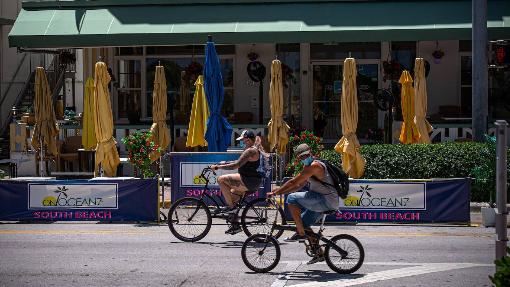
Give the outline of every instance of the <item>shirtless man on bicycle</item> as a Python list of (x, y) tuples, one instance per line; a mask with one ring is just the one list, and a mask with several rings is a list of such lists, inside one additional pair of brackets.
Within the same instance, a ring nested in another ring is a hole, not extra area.
[[(287, 196), (286, 202), (295, 223), (297, 232), (285, 241), (305, 240), (305, 229), (311, 229), (310, 226), (316, 222), (321, 216), (322, 212), (332, 210), (337, 210), (339, 206), (339, 197), (334, 187), (323, 184), (323, 181), (333, 185), (333, 182), (324, 163), (319, 160), (314, 158), (308, 145), (304, 143), (298, 146), (294, 151), (295, 156), (303, 163), (304, 167), (302, 171), (296, 176), (288, 181), (280, 187), (267, 194), (268, 197), (278, 195), (293, 193)], [(308, 264), (316, 263), (323, 260), (322, 254), (318, 254), (317, 258), (314, 257)], [(310, 184), (308, 191), (301, 191), (308, 183)]]
[[(254, 132), (250, 130), (243, 130), (240, 136), (236, 139), (240, 141), (240, 146), (244, 148), (243, 152), (240, 156), (238, 160), (222, 164), (210, 165), (213, 170), (223, 169), (228, 170), (238, 169), (238, 173), (219, 176), (217, 181), (228, 206), (225, 211), (234, 207), (236, 202), (248, 191), (254, 192), (254, 191), (258, 190), (263, 180), (263, 177), (257, 170), (260, 164), (261, 142), (260, 138), (255, 136)], [(241, 227), (235, 219), (231, 228), (225, 233), (232, 234), (241, 231)]]

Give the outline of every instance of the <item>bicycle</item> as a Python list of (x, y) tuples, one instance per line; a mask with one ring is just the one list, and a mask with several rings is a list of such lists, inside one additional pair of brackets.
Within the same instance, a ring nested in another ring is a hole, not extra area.
[[(257, 198), (248, 202), (246, 197), (256, 191), (247, 191), (235, 205), (233, 209), (229, 210), (221, 208), (225, 203), (221, 196), (212, 196), (210, 193), (209, 183), (212, 175), (216, 176), (216, 174), (209, 166), (202, 170), (200, 177), (205, 181), (204, 189), (199, 198), (191, 197), (185, 197), (177, 200), (172, 204), (168, 213), (168, 225), (171, 232), (175, 237), (182, 241), (189, 242), (194, 242), (203, 239), (208, 233), (212, 225), (212, 218), (218, 218), (225, 219), (229, 227), (235, 224), (241, 210), (240, 222), (241, 228), (247, 236), (267, 231), (272, 226), (268, 224), (274, 217), (275, 221), (280, 213), (281, 224), (286, 224), (283, 209), (279, 206), (270, 205), (268, 201), (264, 198)], [(210, 200), (215, 207), (212, 211), (206, 203), (205, 198)], [(275, 234), (277, 239), (284, 232), (282, 231)]]
[[(362, 244), (353, 236), (346, 234), (341, 234), (334, 236), (330, 239), (323, 236), (324, 226), (324, 222), (327, 215), (337, 211), (327, 211), (323, 213), (320, 230), (316, 233), (311, 230), (305, 229), (306, 240), (304, 241), (307, 255), (311, 257), (316, 257), (324, 247), (323, 255), (327, 264), (333, 271), (343, 274), (349, 274), (355, 272), (362, 266), (364, 259), (364, 250)], [(285, 230), (296, 232), (296, 227), (277, 223), (277, 218), (275, 218), (271, 230), (265, 234), (256, 234), (252, 235), (246, 239), (242, 247), (241, 252), (242, 259), (245, 265), (250, 269), (258, 273), (268, 272), (275, 268), (280, 260), (281, 254), (279, 243), (277, 239), (272, 236), (273, 232), (281, 232)], [(277, 206), (280, 205), (272, 198), (267, 199)], [(314, 238), (313, 242), (308, 238)]]

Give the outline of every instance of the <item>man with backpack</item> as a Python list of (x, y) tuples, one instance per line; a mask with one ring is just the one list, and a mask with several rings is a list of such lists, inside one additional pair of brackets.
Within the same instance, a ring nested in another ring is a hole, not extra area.
[[(230, 170), (238, 169), (238, 173), (219, 176), (217, 181), (228, 206), (220, 211), (225, 212), (234, 208), (236, 202), (247, 192), (256, 192), (259, 188), (265, 175), (261, 167), (265, 161), (260, 137), (256, 137), (253, 131), (249, 130), (243, 130), (241, 134), (237, 139), (244, 150), (238, 160), (216, 165), (210, 165), (213, 170), (221, 169)], [(232, 223), (232, 227), (225, 232), (228, 234), (234, 234), (241, 231), (240, 225), (235, 217)]]
[[(339, 194), (335, 186), (338, 182), (338, 178), (333, 178), (333, 172), (325, 161), (314, 158), (308, 145), (304, 143), (298, 146), (294, 151), (295, 156), (300, 160), (304, 167), (302, 171), (296, 176), (285, 183), (280, 187), (267, 194), (268, 198), (270, 196), (293, 193), (287, 196), (286, 202), (295, 223), (297, 231), (294, 235), (286, 239), (286, 241), (301, 241), (305, 239), (305, 229), (307, 229), (319, 219), (324, 211), (337, 210), (339, 206)], [(312, 264), (324, 260), (322, 249), (318, 254), (307, 263)], [(303, 191), (303, 188), (309, 183), (308, 191)]]

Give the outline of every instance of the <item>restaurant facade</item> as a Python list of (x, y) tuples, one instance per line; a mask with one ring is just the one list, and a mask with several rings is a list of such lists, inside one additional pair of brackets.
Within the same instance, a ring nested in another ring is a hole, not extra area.
[[(326, 144), (336, 143), (341, 136), (340, 112), (342, 87), (342, 69), (344, 60), (349, 57), (356, 58), (359, 108), (358, 136), (361, 143), (384, 142), (384, 132), (397, 129), (401, 119), (398, 77), (403, 70), (413, 71), (415, 57), (425, 58), (427, 71), (428, 115), (434, 127), (433, 141), (438, 142), (470, 137), (472, 109), (472, 82), (471, 1), (463, 0), (437, 1), (292, 1), (280, 0), (250, 1), (206, 0), (184, 1), (122, 1), (101, 0), (97, 1), (25, 1), (9, 35), (9, 46), (22, 48), (26, 53), (35, 53), (41, 49), (52, 51), (67, 50), (77, 57), (72, 73), (65, 74), (72, 80), (65, 80), (60, 97), (78, 113), (83, 112), (83, 90), (87, 77), (93, 77), (94, 65), (99, 60), (106, 62), (112, 76), (110, 90), (117, 138), (125, 136), (125, 130), (149, 127), (152, 120), (152, 95), (155, 65), (165, 66), (168, 91), (168, 119), (175, 125), (174, 138), (176, 143), (185, 136), (194, 92), (194, 82), (204, 66), (204, 46), (208, 35), (212, 36), (219, 54), (225, 91), (225, 98), (222, 111), (234, 128), (234, 135), (247, 126), (265, 135), (270, 115), (268, 95), (272, 60), (277, 59), (282, 62), (285, 107), (284, 116), (293, 129), (308, 129), (323, 137)], [(489, 105), (489, 119), (510, 119), (510, 46), (503, 40), (510, 39), (510, 2), (501, 0), (488, 0)], [(392, 124), (388, 121), (390, 110), (394, 120)]]

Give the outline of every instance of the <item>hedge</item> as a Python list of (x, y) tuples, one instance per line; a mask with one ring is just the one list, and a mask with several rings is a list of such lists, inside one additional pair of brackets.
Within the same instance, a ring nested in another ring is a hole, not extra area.
[[(419, 179), (473, 177), (479, 180), (472, 180), (471, 201), (489, 202), (490, 196), (487, 186), (494, 186), (492, 180), (495, 175), (495, 169), (488, 172), (488, 178), (480, 178), (479, 173), (475, 172), (475, 168), (485, 165), (492, 166), (490, 151), (490, 145), (486, 143), (466, 142), (448, 142), (450, 143), (404, 145), (400, 144), (387, 144), (365, 145), (361, 147), (360, 152), (366, 160), (365, 172), (363, 178), (370, 179)], [(341, 156), (332, 150), (323, 150), (320, 156), (341, 166)]]

